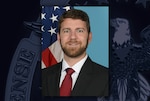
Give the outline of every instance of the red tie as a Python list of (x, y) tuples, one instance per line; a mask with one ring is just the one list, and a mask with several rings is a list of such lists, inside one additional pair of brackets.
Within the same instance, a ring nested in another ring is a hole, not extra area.
[(60, 88), (60, 96), (70, 96), (72, 87), (72, 80), (71, 76), (74, 71), (72, 68), (70, 68), (66, 69), (66, 71), (67, 73), (64, 79)]

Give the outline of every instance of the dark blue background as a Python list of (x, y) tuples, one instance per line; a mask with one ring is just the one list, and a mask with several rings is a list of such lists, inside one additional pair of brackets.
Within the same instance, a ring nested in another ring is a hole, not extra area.
[(1, 0), (0, 14), (0, 25), (1, 23), (0, 32), (0, 39), (0, 51), (1, 60), (0, 67), (0, 88), (1, 86), (0, 95), (0, 101), (4, 101), (5, 91), (5, 87), (8, 73), (11, 61), (11, 60), (19, 42), (22, 38), (28, 38), (30, 34), (31, 31), (24, 26), (23, 22), (26, 21), (36, 21), (37, 19), (40, 15), (40, 0), (3, 0), (2, 2)]

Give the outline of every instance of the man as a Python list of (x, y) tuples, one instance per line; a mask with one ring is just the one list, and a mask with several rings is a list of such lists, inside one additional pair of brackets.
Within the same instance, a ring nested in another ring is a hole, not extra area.
[[(64, 57), (62, 61), (61, 62), (57, 64), (42, 70), (42, 92), (44, 96), (100, 96), (100, 97), (104, 96), (108, 96), (108, 85), (109, 87), (108, 80), (108, 69), (103, 66), (96, 63), (92, 61), (86, 52), (87, 47), (90, 42), (92, 38), (92, 34), (90, 30), (90, 23), (88, 15), (84, 12), (80, 10), (73, 9), (63, 13), (59, 20), (58, 27), (59, 32), (58, 33), (58, 39), (64, 53)], [(62, 87), (63, 83), (64, 82), (66, 77), (65, 78), (67, 68), (71, 68), (73, 69), (73, 73), (72, 73), (70, 78), (72, 82), (71, 83), (67, 83), (67, 87), (71, 85), (70, 90), (71, 88), (71, 92), (68, 92), (68, 95), (64, 93), (70, 88), (64, 88)], [(63, 91), (62, 93), (62, 89), (64, 89)]]

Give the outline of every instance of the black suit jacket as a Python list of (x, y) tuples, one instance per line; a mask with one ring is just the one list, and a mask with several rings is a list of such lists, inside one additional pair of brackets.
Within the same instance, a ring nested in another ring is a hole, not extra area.
[[(88, 57), (84, 64), (83, 63), (83, 67), (82, 67), (76, 82), (72, 91), (71, 96), (100, 96), (100, 97), (104, 96), (108, 96), (108, 90), (109, 86), (108, 79), (108, 69), (94, 62)], [(59, 88), (60, 74), (62, 66), (62, 62), (61, 62), (57, 64), (52, 66), (53, 67), (49, 67), (42, 70), (42, 92), (43, 96), (59, 96)]]

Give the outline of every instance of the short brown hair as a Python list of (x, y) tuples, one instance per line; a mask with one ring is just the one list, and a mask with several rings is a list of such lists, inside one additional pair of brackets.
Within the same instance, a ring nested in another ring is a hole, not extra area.
[(87, 29), (90, 34), (91, 29), (90, 31), (90, 24), (89, 17), (86, 12), (85, 12), (81, 10), (75, 9), (71, 9), (67, 11), (62, 14), (59, 20), (58, 25), (58, 30), (60, 33), (61, 25), (61, 24), (64, 20), (66, 18), (79, 19), (86, 22)]

